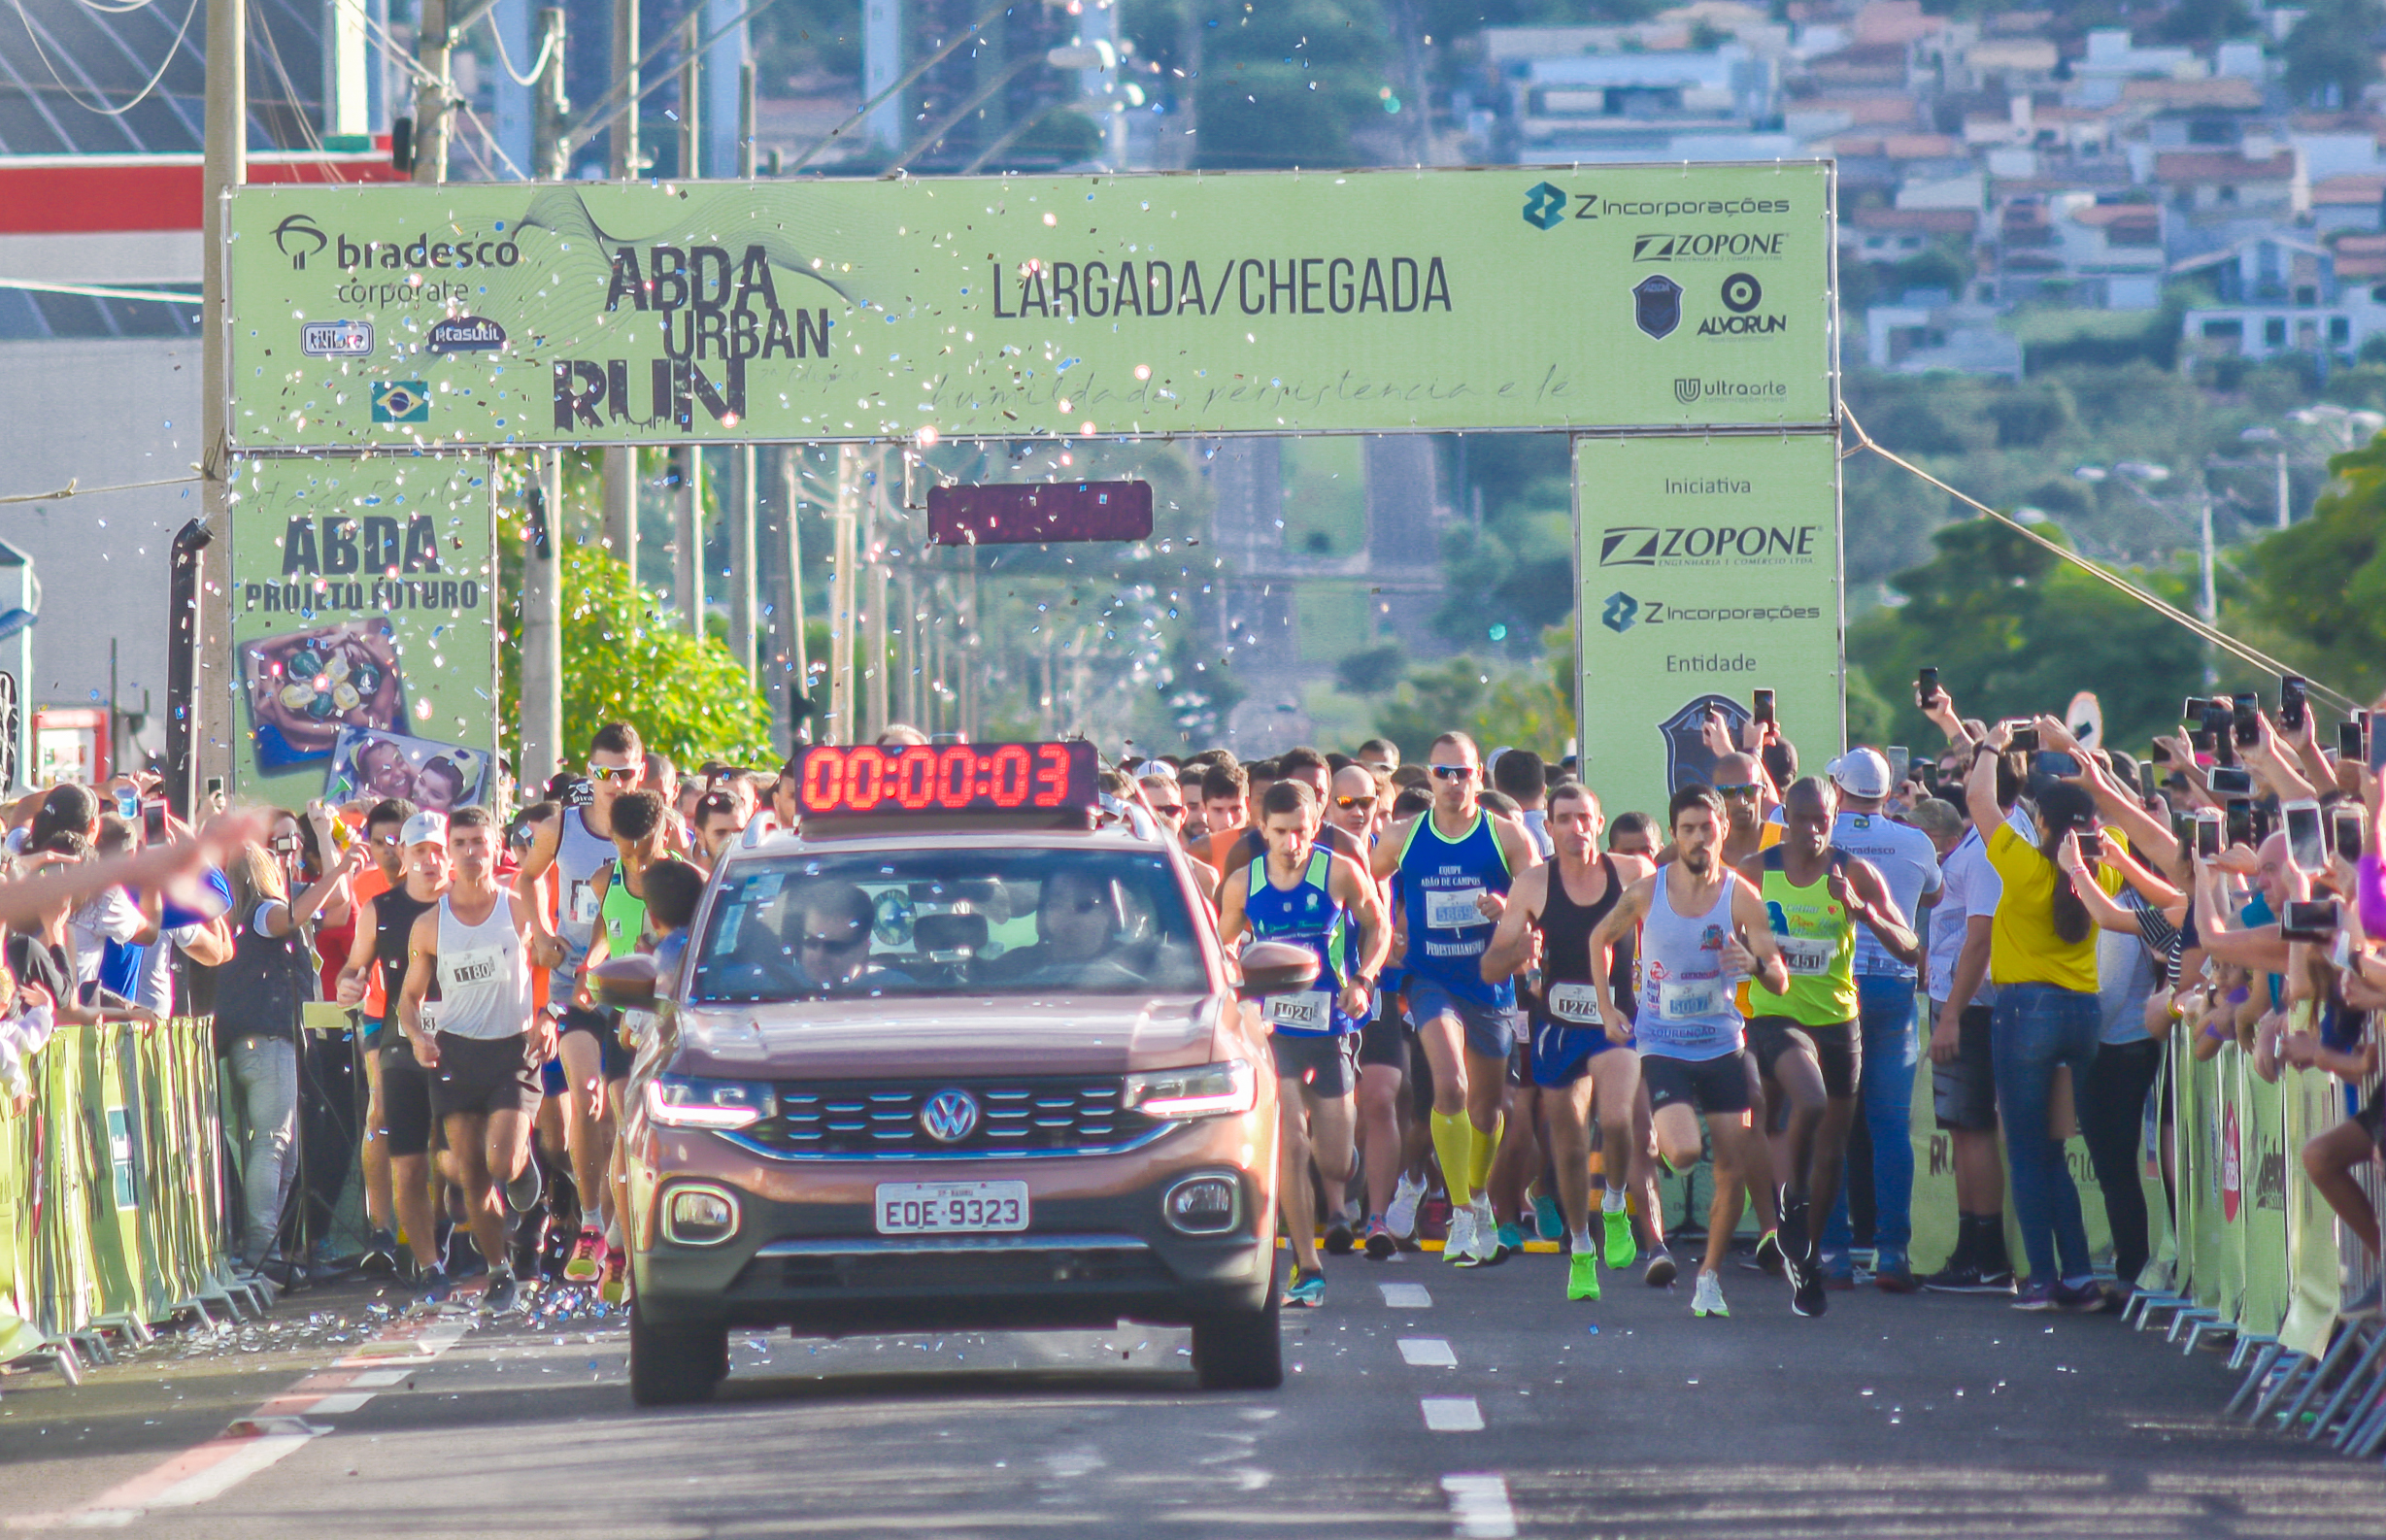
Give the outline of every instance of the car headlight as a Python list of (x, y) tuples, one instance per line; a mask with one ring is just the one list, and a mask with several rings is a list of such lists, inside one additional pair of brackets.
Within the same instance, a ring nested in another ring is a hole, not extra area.
[(1126, 1078), (1125, 1106), (1157, 1119), (1185, 1119), (1250, 1112), (1256, 1101), (1256, 1080), (1250, 1063), (1237, 1059), (1211, 1064), (1130, 1075)]
[(661, 1074), (646, 1086), (646, 1109), (653, 1122), (665, 1126), (732, 1130), (747, 1127), (773, 1115), (776, 1103), (769, 1086)]

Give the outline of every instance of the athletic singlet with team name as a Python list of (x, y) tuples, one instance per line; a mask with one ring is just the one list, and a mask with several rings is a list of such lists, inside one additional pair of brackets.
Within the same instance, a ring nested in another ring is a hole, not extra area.
[(1249, 862), (1245, 915), (1257, 938), (1306, 947), (1320, 958), (1321, 970), (1311, 989), (1297, 993), (1268, 996), (1261, 1005), (1272, 1031), (1293, 1036), (1341, 1035), (1359, 1030), (1365, 1023), (1342, 1013), (1339, 996), (1351, 964), (1351, 932), (1344, 907), (1332, 897), (1329, 883), (1332, 854), (1321, 845), (1312, 851), (1298, 883), (1290, 889), (1279, 889), (1268, 879), (1265, 857)]
[(1787, 876), (1782, 846), (1763, 852), (1762, 889), (1773, 935), (1789, 972), (1787, 992), (1776, 994), (1753, 980), (1748, 983), (1746, 1008), (1750, 1016), (1779, 1016), (1806, 1025), (1825, 1026), (1857, 1020), (1858, 996), (1853, 975), (1855, 922), (1844, 906), (1831, 896), (1828, 883), (1832, 872), (1846, 873), (1849, 856), (1832, 849), (1824, 872), (1811, 885), (1796, 886)]
[[(1587, 1028), (1604, 1026), (1608, 1002), (1596, 999), (1592, 984), (1590, 939), (1593, 931), (1620, 900), (1625, 885), (1609, 855), (1596, 856), (1606, 884), (1599, 899), (1586, 905), (1573, 900), (1555, 865), (1549, 867), (1547, 895), (1538, 921), (1543, 950), (1541, 997), (1530, 1002), (1533, 1022)], [(1612, 997), (1630, 1000), (1635, 947), (1629, 934), (1612, 947), (1609, 957)]]
[(1697, 1062), (1737, 1053), (1743, 1046), (1745, 1022), (1735, 1004), (1731, 978), (1724, 970), (1723, 948), (1732, 929), (1731, 901), (1734, 885), (1729, 879), (1720, 885), (1716, 901), (1707, 913), (1695, 917), (1680, 916), (1671, 905), (1669, 874), (1661, 872), (1639, 940), (1643, 978), (1634, 1038), (1641, 1054)]
[(1432, 812), (1418, 815), (1403, 846), (1398, 866), (1408, 941), (1402, 967), (1411, 978), (1436, 986), (1455, 998), (1503, 1013), (1515, 1008), (1514, 979), (1491, 986), (1482, 979), (1480, 961), (1494, 930), (1494, 921), (1483, 915), (1475, 901), (1484, 893), (1507, 894), (1512, 876), (1490, 817), (1479, 808), (1469, 828), (1456, 840), (1443, 837), (1434, 826)]

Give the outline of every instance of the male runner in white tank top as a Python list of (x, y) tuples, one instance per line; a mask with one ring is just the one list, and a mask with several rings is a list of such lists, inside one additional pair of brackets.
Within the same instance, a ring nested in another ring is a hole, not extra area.
[(1694, 1293), (1693, 1315), (1728, 1317), (1719, 1272), (1746, 1202), (1742, 1182), (1762, 1147), (1753, 1125), (1744, 1021), (1737, 1008), (1734, 984), (1751, 975), (1778, 993), (1790, 979), (1758, 888), (1719, 858), (1731, 825), (1721, 797), (1708, 786), (1677, 789), (1668, 804), (1675, 859), (1631, 885), (1591, 934), (1589, 959), (1596, 998), (1612, 999), (1609, 949), (1639, 925), (1638, 954), (1644, 977), (1637, 1023), (1609, 1020), (1604, 1029), (1618, 1045), (1636, 1040), (1661, 1156), (1677, 1172), (1696, 1164), (1702, 1153), (1697, 1115), (1705, 1114), (1714, 1151), (1714, 1194), (1704, 1259)]
[[(540, 1069), (554, 1049), (554, 1025), (533, 1011), (528, 968), (558, 966), (566, 952), (538, 904), (500, 885), (495, 874), (500, 831), (487, 808), (456, 809), (448, 824), (453, 882), (439, 904), (417, 919), (410, 941), (410, 963), (398, 1009), (399, 1022), (422, 1066), (432, 1072), (432, 1105), (444, 1127), (450, 1155), (450, 1175), (464, 1191), (473, 1238), (491, 1270), (482, 1308), (499, 1314), (518, 1303), (507, 1242), (504, 1184), (523, 1172), (540, 1093)], [(435, 1035), (423, 1032), (420, 1007), (435, 977), (442, 991)]]

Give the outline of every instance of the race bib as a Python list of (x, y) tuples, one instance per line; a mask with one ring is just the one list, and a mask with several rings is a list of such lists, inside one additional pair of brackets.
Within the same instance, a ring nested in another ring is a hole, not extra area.
[(572, 922), (584, 926), (592, 925), (600, 916), (600, 901), (591, 883), (573, 883), (571, 890), (568, 914)]
[(1477, 901), (1485, 891), (1481, 887), (1455, 889), (1429, 889), (1426, 892), (1427, 923), (1432, 929), (1455, 929), (1491, 924), (1477, 906)]
[(1685, 1020), (1719, 1015), (1726, 1009), (1729, 997), (1724, 983), (1719, 978), (1685, 982), (1666, 982), (1660, 985), (1660, 1014), (1669, 1020)]
[(1293, 1032), (1323, 1033), (1331, 1031), (1330, 995), (1323, 989), (1292, 994), (1270, 995), (1266, 1001), (1266, 1018), (1272, 1028)]
[(443, 982), (447, 988), (457, 988), (489, 984), (500, 977), (505, 964), (505, 953), (498, 948), (484, 948), (441, 954)]
[(1589, 984), (1575, 983), (1557, 983), (1549, 986), (1546, 992), (1547, 1013), (1553, 1019), (1574, 1024), (1596, 1026), (1602, 1025), (1602, 1019), (1595, 988)]
[(1776, 935), (1775, 939), (1790, 973), (1794, 976), (1820, 976), (1830, 973), (1838, 952), (1838, 943), (1832, 939), (1792, 937)]

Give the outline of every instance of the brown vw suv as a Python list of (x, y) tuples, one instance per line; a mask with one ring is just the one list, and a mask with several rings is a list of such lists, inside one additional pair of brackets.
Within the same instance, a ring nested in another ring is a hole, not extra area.
[[(787, 1325), (799, 1336), (962, 1329), (1108, 1327), (1125, 1319), (1193, 1326), (1194, 1366), (1204, 1387), (1271, 1388), (1281, 1381), (1273, 1243), (1276, 1089), (1261, 1020), (1237, 988), (1187, 863), (1140, 813), (1097, 820), (1091, 806), (954, 811), (933, 805), (837, 820), (841, 766), (807, 776), (804, 834), (762, 834), (724, 854), (697, 914), (676, 980), (664, 980), (656, 1034), (639, 1057), (624, 1132), (631, 1200), (631, 1389), (641, 1405), (703, 1398), (724, 1375), (729, 1328)], [(1278, 981), (1247, 957), (1245, 989), (1297, 987), (1297, 962)]]

